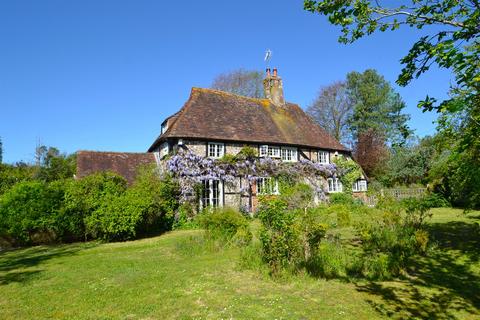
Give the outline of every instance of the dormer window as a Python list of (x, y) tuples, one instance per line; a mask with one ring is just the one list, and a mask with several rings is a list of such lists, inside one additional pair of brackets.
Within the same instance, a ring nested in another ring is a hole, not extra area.
[(222, 158), (224, 155), (224, 145), (223, 143), (219, 143), (209, 142), (208, 145), (208, 157), (213, 158)]
[(168, 127), (168, 121), (165, 121), (161, 126), (161, 134), (163, 134), (167, 131)]
[(296, 162), (297, 160), (297, 148), (291, 147), (282, 147), (281, 152), (281, 157), (282, 161), (289, 162)]
[(319, 151), (318, 154), (318, 161), (323, 164), (329, 164), (330, 162), (329, 152), (327, 151)]

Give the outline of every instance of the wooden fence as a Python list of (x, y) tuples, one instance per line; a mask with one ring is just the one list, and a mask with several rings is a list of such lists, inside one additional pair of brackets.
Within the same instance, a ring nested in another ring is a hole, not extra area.
[(365, 203), (369, 206), (374, 206), (378, 203), (378, 199), (383, 196), (392, 197), (397, 200), (401, 200), (407, 198), (418, 198), (426, 194), (426, 188), (408, 188), (410, 189), (401, 188), (397, 189), (381, 189), (377, 195), (366, 196)]

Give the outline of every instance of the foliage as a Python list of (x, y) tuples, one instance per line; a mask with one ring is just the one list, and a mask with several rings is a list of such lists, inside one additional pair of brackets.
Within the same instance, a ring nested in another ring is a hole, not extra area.
[(279, 198), (286, 202), (287, 206), (291, 209), (298, 208), (305, 208), (313, 206), (313, 199), (314, 193), (312, 189), (308, 184), (302, 183), (294, 183), (293, 185), (287, 184), (283, 184), (280, 190), (280, 194)]
[[(428, 71), (431, 65), (435, 62), (440, 67), (452, 69), (456, 76), (457, 85), (462, 89), (469, 88), (476, 88), (466, 96), (467, 104), (462, 106), (458, 105), (452, 105), (450, 100), (445, 101), (435, 108), (443, 112), (447, 108), (469, 108), (478, 93), (479, 73), (479, 56), (480, 48), (478, 40), (480, 13), (480, 7), (476, 1), (449, 0), (429, 1), (425, 0), (413, 1), (408, 5), (403, 3), (395, 7), (387, 7), (378, 2), (363, 0), (350, 0), (346, 1), (326, 0), (319, 1), (304, 0), (304, 9), (326, 15), (331, 23), (342, 27), (342, 35), (338, 41), (345, 43), (350, 43), (364, 36), (369, 35), (376, 31), (397, 30), (401, 25), (406, 25), (429, 31), (430, 35), (422, 36), (418, 41), (414, 43), (409, 52), (401, 61), (404, 67), (396, 82), (405, 87), (412, 79)], [(420, 105), (426, 110), (433, 110), (436, 100), (428, 97)], [(435, 24), (437, 28), (424, 28)]]
[(279, 197), (272, 196), (270, 197), (263, 197), (260, 202), (260, 207), (258, 213), (258, 217), (262, 223), (262, 227), (260, 233), (260, 239), (262, 246), (262, 255), (263, 259), (267, 264), (272, 274), (277, 275), (286, 269), (292, 270), (299, 267), (309, 261), (316, 253), (321, 240), (326, 236), (327, 225), (318, 220), (311, 210), (304, 209), (302, 210), (289, 209), (287, 202)]
[(17, 244), (30, 244), (48, 242), (56, 240), (59, 229), (59, 223), (58, 218), (62, 209), (64, 192), (62, 183), (48, 184), (43, 182), (33, 181), (24, 181), (15, 185), (0, 198), (0, 233), (14, 239)]
[(248, 220), (238, 211), (232, 208), (225, 207), (223, 208), (208, 208), (198, 217), (199, 225), (206, 230), (208, 236), (216, 240), (221, 240), (227, 243), (233, 242), (240, 245), (247, 245), (253, 238), (248, 226)]
[(218, 75), (214, 80), (211, 86), (211, 88), (224, 91), (229, 92), (240, 95), (255, 98), (264, 98), (263, 83), (263, 76), (262, 72), (253, 70), (253, 71), (241, 69), (237, 69), (229, 72)]
[(171, 229), (195, 229), (199, 227), (197, 219), (195, 219), (196, 215), (196, 212), (192, 204), (188, 202), (181, 204), (178, 208), (177, 213), (176, 211), (174, 222)]
[(355, 182), (362, 177), (362, 170), (358, 164), (350, 158), (341, 156), (333, 158), (333, 161), (337, 167), (337, 171), (339, 175), (339, 178), (343, 185), (344, 186), (343, 191), (344, 193), (351, 194), (353, 193), (352, 187)]
[(349, 119), (349, 126), (352, 133), (353, 137), (358, 139), (360, 135), (368, 131), (372, 131), (378, 136), (385, 137), (386, 141), (391, 145), (402, 144), (410, 134), (410, 130), (407, 124), (409, 116), (401, 112), (406, 106), (399, 94), (394, 91), (389, 82), (375, 70), (369, 69), (362, 73), (356, 72), (350, 72), (347, 76), (347, 86), (352, 103), (354, 106), (353, 114)]
[(348, 205), (352, 206), (356, 204), (358, 202), (353, 198), (352, 194), (344, 193), (334, 193), (329, 196), (329, 203), (333, 205), (337, 204)]
[(5, 164), (0, 164), (0, 197), (4, 193), (14, 185), (19, 182), (33, 180), (34, 176), (35, 168), (24, 163), (18, 163), (13, 165)]
[[(248, 192), (255, 181), (262, 177), (273, 176), (294, 177), (298, 179), (309, 179), (315, 186), (315, 181), (318, 181), (318, 177), (328, 177), (333, 175), (336, 171), (336, 165), (332, 164), (325, 165), (320, 163), (302, 159), (298, 162), (292, 163), (287, 163), (276, 159), (268, 158), (250, 158), (253, 154), (250, 149), (244, 149), (243, 157), (241, 154), (234, 162), (211, 159), (199, 156), (191, 152), (180, 152), (167, 161), (167, 168), (174, 178), (178, 180), (180, 186), (182, 202), (190, 200), (195, 196), (195, 187), (207, 180), (222, 180), (225, 184), (233, 183), (237, 177), (241, 177), (247, 181), (247, 187), (241, 192)], [(324, 193), (323, 186), (318, 185), (313, 192), (320, 198), (324, 198)]]
[(76, 171), (76, 154), (71, 155), (61, 154), (59, 150), (53, 147), (40, 146), (36, 148), (36, 156), (37, 170), (35, 174), (36, 179), (49, 182), (55, 180), (72, 178)]
[(1, 136), (0, 139), (0, 165), (3, 161), (3, 144)]
[(121, 241), (135, 238), (139, 234), (145, 234), (151, 232), (165, 231), (171, 228), (174, 217), (174, 213), (178, 206), (176, 198), (176, 194), (178, 194), (178, 188), (175, 182), (167, 176), (161, 179), (156, 171), (150, 167), (146, 167), (136, 180), (133, 186), (127, 189), (126, 192), (118, 195), (111, 194), (103, 199), (102, 205), (89, 216), (85, 220), (87, 234), (93, 237), (111, 241)]
[(359, 134), (354, 150), (354, 158), (360, 165), (367, 175), (371, 178), (377, 178), (385, 174), (385, 173), (389, 169), (385, 168), (385, 163), (388, 158), (389, 151), (385, 141), (385, 137), (372, 129), (366, 131)]
[(345, 82), (335, 82), (327, 86), (321, 88), (317, 96), (310, 106), (307, 109), (307, 113), (323, 128), (339, 141), (346, 142), (350, 134), (348, 125), (348, 121), (353, 111), (351, 100)]

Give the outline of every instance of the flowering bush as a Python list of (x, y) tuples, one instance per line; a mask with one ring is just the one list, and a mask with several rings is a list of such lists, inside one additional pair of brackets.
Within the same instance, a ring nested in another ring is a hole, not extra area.
[(233, 159), (228, 156), (228, 161), (218, 160), (203, 157), (190, 152), (181, 151), (167, 161), (167, 169), (174, 177), (178, 179), (181, 189), (181, 197), (183, 202), (194, 199), (195, 193), (195, 186), (207, 180), (222, 180), (224, 183), (231, 184), (235, 181), (235, 178), (240, 177), (249, 183), (241, 192), (251, 192), (250, 186), (257, 180), (262, 177), (274, 177), (282, 175), (299, 179), (307, 179), (314, 188), (316, 193), (319, 198), (323, 198), (325, 192), (318, 178), (319, 177), (328, 177), (337, 175), (337, 168), (335, 164), (322, 164), (304, 159), (294, 163), (287, 163), (276, 159), (268, 158), (254, 158), (251, 151), (245, 152), (241, 152)]

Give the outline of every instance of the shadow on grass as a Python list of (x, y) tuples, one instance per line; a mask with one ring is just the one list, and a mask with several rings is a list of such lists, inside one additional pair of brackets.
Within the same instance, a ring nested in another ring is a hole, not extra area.
[(478, 318), (480, 311), (480, 271), (479, 260), (480, 234), (477, 226), (472, 223), (454, 221), (446, 223), (436, 223), (428, 226), (432, 239), (439, 245), (429, 256), (416, 258), (409, 273), (413, 277), (399, 282), (373, 282), (357, 284), (357, 290), (371, 294), (380, 298), (367, 301), (382, 315), (396, 319), (416, 318), (425, 319), (460, 319), (462, 314), (469, 314)]
[(23, 249), (19, 249), (3, 252), (0, 253), (0, 285), (6, 285), (13, 282), (26, 282), (36, 277), (43, 271), (38, 268), (46, 261), (57, 258), (73, 255), (82, 250), (95, 246), (97, 244), (91, 243), (87, 244), (52, 246), (40, 246)]

